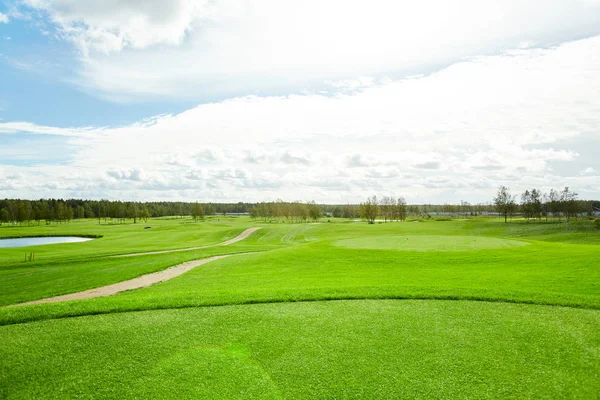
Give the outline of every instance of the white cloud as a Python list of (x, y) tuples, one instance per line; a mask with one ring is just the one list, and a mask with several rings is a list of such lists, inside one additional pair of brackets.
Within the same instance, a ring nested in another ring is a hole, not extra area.
[(33, 8), (48, 12), (52, 21), (59, 27), (63, 36), (74, 42), (86, 55), (94, 51), (106, 54), (119, 52), (125, 48), (142, 49), (156, 45), (180, 45), (195, 21), (201, 18), (206, 13), (202, 10), (208, 5), (209, 1), (177, 0), (167, 2), (160, 0), (105, 0), (101, 2), (69, 0), (24, 0), (24, 3)]
[(137, 198), (186, 199), (206, 201), (252, 201), (277, 199), (355, 202), (375, 193), (404, 196), (411, 202), (489, 201), (500, 183), (511, 187), (515, 192), (534, 187), (544, 189), (568, 185), (588, 197), (600, 198), (600, 183), (589, 168), (591, 148), (577, 148), (577, 142), (597, 138), (600, 133), (600, 36), (545, 49), (523, 49), (505, 54), (466, 60), (429, 75), (368, 85), (359, 92), (332, 96), (317, 94), (281, 96), (249, 96), (198, 106), (177, 115), (163, 115), (128, 126), (112, 127), (57, 128), (17, 122), (0, 123), (0, 134), (19, 135), (23, 132), (65, 136), (73, 151), (68, 165), (45, 168), (4, 166), (6, 177), (19, 170), (26, 178), (6, 181), (8, 196), (67, 196), (120, 198), (133, 193)]
[(592, 167), (588, 167), (583, 170), (581, 170), (579, 174), (582, 175), (592, 175), (597, 174), (597, 171)]
[(143, 169), (139, 168), (131, 168), (133, 169), (117, 170), (112, 169), (107, 171), (107, 175), (118, 180), (145, 181), (146, 175)]
[(24, 0), (30, 7), (46, 12), (63, 37), (69, 40), (81, 51), (82, 56), (77, 85), (110, 99), (123, 101), (141, 98), (164, 96), (198, 98), (198, 93), (207, 96), (223, 96), (312, 88), (322, 89), (328, 85), (335, 90), (352, 90), (370, 86), (385, 76), (397, 77), (431, 71), (459, 60), (484, 54), (498, 54), (508, 49), (525, 49), (534, 45), (543, 47), (600, 33), (600, 3), (587, 0), (509, 0), (505, 1), (481, 0), (398, 2), (375, 0), (368, 3), (356, 0), (284, 2), (273, 0), (242, 2), (231, 0), (178, 0), (174, 1), (110, 0), (101, 2), (68, 0)]
[(3, 23), (8, 24), (10, 20), (9, 21), (9, 17), (7, 15), (0, 12), (0, 23)]
[(442, 164), (438, 161), (426, 161), (428, 162), (418, 163), (420, 164), (415, 164), (414, 167), (420, 169), (434, 170), (438, 170), (441, 168)]
[(288, 164), (292, 164), (309, 165), (311, 164), (310, 157), (302, 152), (292, 151), (285, 151), (280, 158), (281, 162)]

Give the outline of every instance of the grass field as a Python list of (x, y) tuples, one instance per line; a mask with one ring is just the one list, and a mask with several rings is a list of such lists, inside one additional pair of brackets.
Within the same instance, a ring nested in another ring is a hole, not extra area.
[[(94, 235), (102, 237), (88, 242), (0, 250), (0, 307), (0, 388), (0, 398), (487, 398), (599, 398), (600, 392), (600, 232), (588, 221), (554, 224), (478, 219), (374, 224), (337, 221), (314, 224), (269, 224), (242, 218), (218, 218), (196, 223), (188, 219), (161, 219), (142, 224), (98, 225), (97, 221), (76, 221), (68, 224), (34, 227), (0, 227), (0, 237), (47, 235)], [(112, 284), (190, 260), (216, 255), (254, 252), (214, 261), (168, 281), (109, 297), (52, 304), (13, 307), (8, 305)], [(205, 246), (198, 250), (120, 258), (111, 255)], [(226, 247), (213, 246), (255, 226), (262, 228), (246, 239)], [(36, 262), (24, 262), (24, 253), (36, 252)]]

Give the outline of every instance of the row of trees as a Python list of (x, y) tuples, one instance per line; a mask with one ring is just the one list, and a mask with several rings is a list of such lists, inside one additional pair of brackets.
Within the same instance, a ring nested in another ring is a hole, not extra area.
[[(81, 218), (97, 218), (101, 221), (120, 222), (131, 219), (136, 221), (140, 219), (145, 220), (151, 217), (180, 216), (196, 215), (196, 218), (201, 218), (205, 215), (226, 214), (242, 214), (249, 213), (250, 209), (256, 206), (256, 203), (206, 203), (202, 204), (195, 202), (131, 202), (99, 200), (63, 199), (45, 199), (35, 200), (5, 199), (0, 201), (0, 224), (9, 222), (20, 223), (33, 221), (60, 222)], [(199, 205), (203, 212), (199, 212)]]
[(289, 222), (300, 222), (313, 221), (323, 216), (352, 219), (361, 217), (372, 223), (379, 217), (385, 221), (404, 220), (408, 214), (428, 219), (433, 216), (461, 216), (494, 215), (501, 214), (507, 220), (509, 216), (519, 213), (528, 219), (552, 218), (569, 220), (580, 213), (593, 213), (594, 205), (600, 209), (600, 202), (578, 200), (577, 195), (567, 187), (560, 191), (553, 189), (547, 194), (535, 189), (527, 190), (521, 195), (520, 204), (505, 186), (501, 186), (493, 202), (485, 204), (473, 204), (463, 201), (458, 204), (433, 204), (407, 205), (403, 197), (395, 199), (389, 196), (384, 196), (379, 200), (375, 195), (359, 205), (318, 205), (313, 201), (307, 203), (282, 201), (257, 203), (214, 203), (182, 202), (129, 202), (104, 200), (58, 199), (46, 199), (34, 200), (8, 199), (0, 200), (0, 225), (7, 223), (19, 224), (44, 221), (48, 224), (53, 222), (60, 223), (79, 218), (97, 218), (99, 223), (122, 223), (129, 220), (136, 222), (140, 219), (144, 221), (151, 217), (180, 216), (191, 216), (197, 221), (206, 215), (223, 214), (247, 214), (265, 220), (283, 220)]
[(571, 218), (584, 213), (591, 213), (594, 211), (593, 202), (577, 200), (578, 194), (571, 191), (567, 186), (562, 190), (551, 189), (549, 193), (544, 193), (537, 189), (526, 190), (521, 195), (521, 204), (516, 203), (516, 195), (511, 194), (510, 190), (505, 186), (500, 186), (494, 199), (494, 204), (498, 213), (504, 217), (506, 223), (509, 216), (519, 213), (528, 220), (533, 219), (541, 220), (544, 216), (547, 222), (549, 216), (554, 219), (558, 218), (560, 221), (563, 217), (567, 223)]
[(253, 218), (260, 218), (264, 221), (270, 221), (301, 222), (316, 221), (323, 216), (323, 209), (313, 201), (305, 203), (297, 202), (285, 202), (280, 199), (274, 202), (261, 202), (250, 209), (250, 216)]
[(336, 218), (344, 218), (351, 219), (358, 218), (359, 214), (358, 205), (347, 204), (345, 205), (322, 205), (324, 215), (329, 216)]
[(98, 218), (98, 222), (122, 223), (128, 220), (135, 222), (139, 220), (145, 221), (151, 217), (180, 216), (191, 215), (196, 219), (203, 218), (205, 214), (215, 214), (218, 210), (222, 212), (234, 212), (243, 213), (247, 212), (252, 204), (248, 203), (223, 204), (217, 203), (209, 203), (205, 204), (182, 202), (129, 202), (104, 200), (56, 199), (25, 200), (17, 199), (5, 199), (0, 201), (0, 225), (8, 223), (20, 224), (33, 222), (39, 224), (42, 220), (49, 224), (53, 222), (61, 223), (75, 219), (86, 218)]
[(371, 224), (373, 224), (378, 216), (381, 216), (384, 220), (384, 222), (391, 221), (402, 221), (406, 218), (407, 212), (407, 205), (405, 199), (401, 197), (397, 199), (387, 196), (382, 197), (378, 202), (377, 196), (372, 196), (363, 203), (360, 203), (359, 208), (359, 216), (367, 221)]
[[(122, 223), (132, 219), (134, 223), (140, 220), (146, 221), (149, 217), (180, 216), (190, 215), (195, 221), (203, 219), (205, 215), (224, 214), (249, 214), (253, 217), (265, 220), (281, 219), (290, 222), (305, 222), (310, 220), (315, 221), (323, 215), (323, 209), (313, 201), (307, 203), (278, 201), (267, 203), (234, 203), (230, 204), (222, 203), (150, 202), (128, 202), (103, 200), (97, 201), (92, 200), (60, 199), (42, 199), (33, 201), (16, 199), (0, 200), (0, 225), (4, 223), (20, 224), (33, 222), (39, 224), (42, 220), (49, 224), (53, 222), (60, 223), (81, 218), (97, 218), (99, 222)], [(353, 207), (347, 206), (341, 214), (348, 214), (349, 218), (354, 216)]]
[(42, 199), (33, 201), (16, 199), (16, 200), (5, 199), (0, 201), (0, 225), (4, 223), (29, 223), (33, 222), (39, 224), (44, 221), (48, 224), (53, 222), (62, 223), (75, 219), (88, 218), (95, 218), (114, 221), (123, 222), (127, 219), (133, 219), (136, 223), (138, 218), (147, 220), (151, 215), (146, 204), (141, 203), (114, 201), (92, 201), (52, 199)]

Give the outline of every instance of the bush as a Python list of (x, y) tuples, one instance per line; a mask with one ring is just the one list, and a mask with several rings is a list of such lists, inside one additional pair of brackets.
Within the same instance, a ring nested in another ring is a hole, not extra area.
[(600, 218), (599, 218), (595, 220), (594, 225), (596, 229), (600, 229)]

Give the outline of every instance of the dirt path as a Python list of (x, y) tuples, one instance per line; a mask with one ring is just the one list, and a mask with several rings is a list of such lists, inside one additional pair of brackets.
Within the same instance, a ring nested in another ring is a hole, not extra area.
[(219, 246), (226, 246), (237, 242), (245, 239), (261, 227), (248, 228), (237, 236), (231, 239), (221, 243), (188, 248), (181, 249), (167, 250), (146, 252), (125, 254), (119, 255), (110, 256), (111, 258), (130, 257), (144, 255), (160, 254), (178, 252), (195, 250), (212, 247)]
[(165, 270), (148, 274), (129, 280), (102, 287), (74, 293), (43, 299), (23, 303), (15, 304), (14, 306), (28, 305), (86, 299), (109, 296), (128, 290), (130, 290), (147, 287), (153, 284), (169, 280), (182, 274), (194, 268), (209, 262), (225, 258), (236, 254), (221, 255), (210, 257), (205, 259), (189, 261), (169, 268)]

